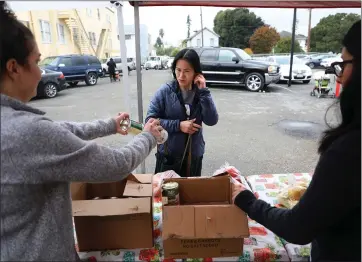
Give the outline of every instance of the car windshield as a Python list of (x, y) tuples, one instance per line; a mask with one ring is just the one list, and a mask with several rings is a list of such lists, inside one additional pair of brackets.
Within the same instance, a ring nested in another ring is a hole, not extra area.
[(147, 60), (152, 61), (156, 61), (156, 57), (149, 57), (149, 59)]
[[(290, 63), (290, 57), (275, 57), (275, 59), (276, 63), (277, 63), (281, 65), (289, 65)], [(303, 64), (303, 61), (300, 59), (296, 57), (294, 57), (293, 60), (293, 64)]]
[(250, 55), (249, 55), (244, 51), (240, 49), (235, 49), (236, 53), (244, 60), (250, 60), (252, 59)]
[(48, 57), (46, 58), (39, 63), (40, 66), (56, 66), (58, 62), (59, 58), (57, 57)]

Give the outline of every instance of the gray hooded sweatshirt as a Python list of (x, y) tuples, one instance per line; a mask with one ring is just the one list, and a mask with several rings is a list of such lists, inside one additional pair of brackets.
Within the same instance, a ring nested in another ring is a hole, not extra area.
[(1, 246), (1, 261), (74, 261), (79, 259), (75, 247), (71, 207), (70, 182), (81, 181), (94, 182), (122, 180), (142, 162), (156, 145), (156, 140), (152, 134), (144, 132), (137, 136), (127, 145), (118, 150), (109, 148), (92, 141), (86, 141), (116, 133), (116, 122), (112, 119), (87, 123), (55, 122), (45, 117), (43, 112), (33, 108), (17, 100), (1, 94)]

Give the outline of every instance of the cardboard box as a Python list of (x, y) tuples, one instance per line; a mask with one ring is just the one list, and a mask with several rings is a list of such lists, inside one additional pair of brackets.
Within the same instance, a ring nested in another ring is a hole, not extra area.
[(220, 175), (222, 176), (195, 178), (174, 178), (166, 179), (163, 183), (172, 181), (178, 182), (179, 186), (180, 205), (176, 206), (163, 205), (163, 231), (162, 235), (165, 258), (194, 258), (217, 257), (228, 257), (241, 256), (243, 252), (243, 239), (249, 236), (248, 220), (246, 214), (232, 203), (231, 179), (229, 175)]
[[(118, 249), (153, 248), (153, 221), (152, 174), (147, 174), (137, 175), (129, 175), (127, 179), (118, 182), (100, 183), (71, 183), (72, 206), (79, 251), (96, 251)], [(100, 200), (91, 200), (98, 196)], [(112, 197), (119, 197), (119, 199), (109, 199)]]

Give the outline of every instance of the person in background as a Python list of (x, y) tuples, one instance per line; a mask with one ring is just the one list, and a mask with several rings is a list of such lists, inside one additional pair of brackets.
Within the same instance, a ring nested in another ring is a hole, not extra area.
[(89, 140), (118, 133), (125, 134), (120, 127), (120, 121), (129, 117), (127, 113), (121, 113), (113, 118), (87, 123), (55, 122), (45, 116), (43, 112), (28, 105), (27, 102), (36, 95), (37, 86), (41, 78), (41, 73), (38, 63), (41, 57), (33, 33), (17, 19), (5, 2), (0, 1), (0, 84), (1, 126), (1, 196), (0, 200), (1, 214), (1, 261), (74, 261), (79, 260), (75, 247), (71, 203), (70, 182), (94, 182), (115, 181), (124, 179), (145, 159), (156, 145), (156, 138), (161, 137), (159, 120), (151, 119), (145, 124), (144, 131), (122, 149), (111, 149)]
[(149, 106), (146, 119), (155, 118), (160, 119), (161, 126), (168, 132), (169, 136), (166, 143), (158, 147), (158, 151), (156, 155), (156, 164), (155, 173), (162, 172), (168, 170), (173, 170), (181, 176), (201, 176), (202, 165), (202, 161), (205, 150), (205, 145), (202, 128), (202, 123), (211, 126), (216, 125), (218, 121), (218, 114), (210, 92), (206, 87), (205, 79), (202, 74), (200, 60), (198, 55), (195, 50), (186, 48), (182, 50), (176, 55), (172, 64), (172, 71), (174, 80), (161, 86), (152, 99)]
[(361, 20), (353, 25), (344, 38), (343, 43), (342, 56), (343, 62), (338, 62), (331, 64), (338, 80), (343, 86), (343, 90), (340, 97), (340, 105), (341, 121), (339, 125), (326, 131), (319, 147), (320, 158), (309, 186), (297, 205), (290, 210), (272, 207), (262, 200), (257, 200), (253, 193), (239, 185), (235, 187), (233, 195), (234, 202), (237, 206), (248, 214), (250, 218), (261, 224), (289, 242), (302, 245), (312, 242), (311, 258), (313, 262), (318, 261), (361, 261)]
[(117, 67), (115, 62), (114, 62), (113, 58), (109, 58), (111, 59), (107, 62), (108, 70), (111, 81), (114, 80), (116, 80), (116, 74), (115, 76), (116, 69)]

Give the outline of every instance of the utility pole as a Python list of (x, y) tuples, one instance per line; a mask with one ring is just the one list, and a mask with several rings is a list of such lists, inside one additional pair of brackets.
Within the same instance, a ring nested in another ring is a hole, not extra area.
[(308, 54), (310, 52), (310, 48), (311, 34), (311, 22), (312, 10), (310, 7), (309, 12), (309, 18), (308, 31), (308, 35), (307, 46), (307, 50)]
[(202, 40), (201, 38), (202, 47), (204, 47), (204, 40), (203, 27), (203, 23), (202, 12), (202, 8), (200, 5), (200, 11), (201, 25), (201, 32)]

